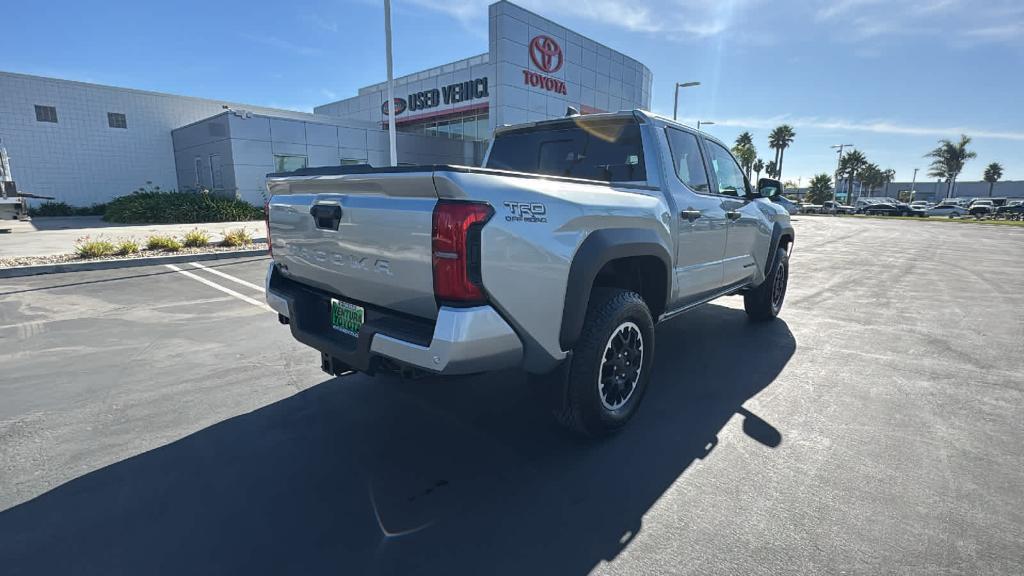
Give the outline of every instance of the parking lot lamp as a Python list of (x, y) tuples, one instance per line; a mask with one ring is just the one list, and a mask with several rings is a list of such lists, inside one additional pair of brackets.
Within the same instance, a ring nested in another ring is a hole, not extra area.
[(910, 202), (913, 202), (915, 194), (916, 176), (918, 172), (919, 168), (914, 168), (911, 191), (910, 192)]
[(702, 124), (706, 126), (715, 124), (715, 122), (713, 121), (703, 121), (699, 120), (698, 119), (696, 128), (699, 132), (700, 129)]
[(390, 159), (390, 166), (394, 167), (397, 166), (396, 126), (396, 120), (397, 112), (394, 97), (393, 65), (392, 52), (391, 9), (391, 4), (390, 0), (384, 0), (385, 18), (386, 53), (387, 83), (387, 96), (388, 124)]
[[(854, 144), (840, 144), (831, 146), (832, 149), (837, 149), (838, 154), (837, 163), (837, 168), (835, 174), (835, 184), (833, 190), (833, 201), (837, 201), (837, 193), (839, 185), (840, 171), (841, 162), (844, 148), (849, 147), (854, 147)], [(849, 200), (849, 192), (853, 182), (847, 182), (847, 203)]]
[(700, 82), (695, 81), (693, 82), (688, 82), (682, 83), (676, 82), (675, 85), (674, 108), (673, 115), (673, 120), (676, 121), (677, 119), (678, 105), (679, 92), (679, 88), (683, 88), (699, 86)]

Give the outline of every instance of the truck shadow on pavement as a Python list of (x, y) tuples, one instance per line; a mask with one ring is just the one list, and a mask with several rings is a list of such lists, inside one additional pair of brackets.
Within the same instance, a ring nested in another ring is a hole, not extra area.
[[(784, 441), (777, 429), (742, 406), (776, 379), (795, 351), (795, 340), (783, 320), (761, 325), (748, 322), (743, 311), (711, 305), (659, 327), (655, 373), (639, 414), (625, 431), (600, 443), (584, 443), (567, 436), (553, 424), (538, 394), (519, 373), (506, 373), (445, 382), (426, 380), (408, 382), (352, 376), (328, 380), (278, 402), (216, 424), (174, 442), (86, 474), (0, 514), (0, 561), (6, 574), (228, 574), (339, 573), (346, 574), (587, 574), (603, 560), (613, 560), (643, 528), (644, 514), (670, 489), (686, 489), (679, 477), (694, 461), (707, 457), (717, 446), (719, 431), (738, 413), (745, 433), (767, 451)], [(682, 509), (674, 522), (693, 525), (704, 510)]]

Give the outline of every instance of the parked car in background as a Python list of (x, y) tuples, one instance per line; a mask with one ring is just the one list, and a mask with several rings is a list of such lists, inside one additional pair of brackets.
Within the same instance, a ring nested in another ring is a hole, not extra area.
[(836, 201), (830, 201), (832, 200), (823, 202), (821, 209), (821, 213), (834, 214), (854, 214), (857, 210), (852, 206), (844, 205)]
[(964, 216), (968, 214), (968, 210), (960, 205), (956, 202), (948, 202), (944, 201), (938, 205), (933, 207), (926, 211), (926, 216), (946, 216), (950, 218)]
[(996, 207), (994, 203), (991, 199), (977, 199), (971, 203), (968, 209), (969, 214), (977, 217), (994, 215), (996, 211)]
[(917, 210), (926, 210), (930, 209), (933, 205), (929, 202), (924, 200), (917, 200), (919, 201), (914, 201), (910, 203), (910, 208)]
[(790, 215), (795, 215), (799, 213), (801, 207), (798, 203), (794, 202), (783, 196), (777, 196), (773, 198), (772, 197), (772, 201), (784, 207)]
[(870, 215), (899, 216), (925, 216), (925, 212), (921, 210), (912, 210), (908, 204), (897, 202), (886, 202), (875, 203), (858, 210), (859, 213)]
[(997, 208), (995, 216), (997, 218), (1004, 218), (1018, 220), (1024, 218), (1024, 201), (1020, 200), (1009, 200), (1006, 204)]
[(800, 206), (800, 213), (807, 214), (817, 214), (821, 212), (822, 206), (820, 205), (809, 203), (801, 203)]

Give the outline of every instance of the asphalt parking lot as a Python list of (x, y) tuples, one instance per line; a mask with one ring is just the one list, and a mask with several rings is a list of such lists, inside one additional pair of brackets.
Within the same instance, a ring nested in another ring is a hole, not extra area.
[(860, 219), (798, 217), (790, 289), (781, 320), (768, 325), (748, 324), (739, 298), (726, 298), (659, 327), (655, 374), (643, 407), (629, 429), (604, 443), (581, 445), (551, 423), (536, 392), (517, 372), (448, 381), (324, 376), (317, 353), (298, 344), (259, 301), (266, 259), (208, 261), (203, 269), (178, 264), (188, 275), (161, 266), (0, 280), (0, 570), (6, 574), (308, 573), (383, 574), (1023, 574), (1024, 558), (1024, 229)]

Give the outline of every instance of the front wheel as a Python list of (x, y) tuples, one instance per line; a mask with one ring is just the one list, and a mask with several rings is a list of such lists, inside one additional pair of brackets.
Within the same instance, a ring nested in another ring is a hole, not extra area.
[(771, 320), (777, 317), (782, 307), (788, 285), (789, 272), (788, 254), (786, 250), (781, 247), (777, 249), (772, 268), (765, 280), (756, 288), (744, 294), (744, 308), (750, 318), (759, 321)]
[(592, 438), (606, 435), (623, 427), (636, 412), (650, 379), (654, 355), (654, 323), (647, 305), (637, 293), (618, 289), (596, 289), (591, 295), (583, 331), (573, 353), (567, 377), (565, 393), (560, 406), (556, 407), (555, 414), (561, 424), (579, 435)]

